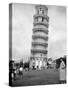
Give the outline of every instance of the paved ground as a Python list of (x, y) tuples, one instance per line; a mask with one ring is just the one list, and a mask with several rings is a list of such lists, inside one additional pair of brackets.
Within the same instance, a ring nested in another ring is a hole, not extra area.
[(58, 71), (52, 69), (48, 69), (46, 70), (36, 70), (38, 71), (34, 70), (28, 71), (24, 71), (23, 78), (17, 80), (13, 82), (13, 86), (29, 86), (32, 85), (30, 86), (35, 85), (41, 85), (54, 84), (58, 84), (59, 82), (59, 75)]

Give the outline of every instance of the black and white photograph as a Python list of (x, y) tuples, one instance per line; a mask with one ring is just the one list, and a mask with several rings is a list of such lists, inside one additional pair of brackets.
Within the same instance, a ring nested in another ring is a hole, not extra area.
[(66, 6), (62, 6), (41, 4), (32, 4), (16, 3), (13, 3), (9, 4), (9, 85), (14, 87), (23, 86), (30, 86), (43, 85), (60, 84), (66, 84), (67, 82), (67, 61), (67, 45), (66, 47), (67, 42), (67, 38), (66, 33), (67, 33), (66, 28), (66, 19), (67, 21), (66, 14)]

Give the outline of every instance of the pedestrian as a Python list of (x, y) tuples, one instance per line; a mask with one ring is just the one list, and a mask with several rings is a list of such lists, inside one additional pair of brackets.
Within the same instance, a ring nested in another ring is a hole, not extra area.
[(20, 62), (19, 72), (19, 76), (23, 78), (23, 64), (24, 63)]
[(66, 83), (66, 65), (64, 61), (63, 60), (62, 58), (61, 60), (59, 70), (59, 83), (62, 84)]

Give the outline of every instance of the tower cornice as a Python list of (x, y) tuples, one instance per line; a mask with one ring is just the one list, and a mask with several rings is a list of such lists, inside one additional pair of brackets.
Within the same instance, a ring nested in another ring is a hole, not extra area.
[(37, 27), (39, 28), (33, 28), (33, 32), (35, 33), (40, 32), (44, 32), (42, 33), (48, 34), (48, 27), (47, 29), (45, 28), (41, 28)]
[(40, 14), (36, 14), (32, 17), (34, 17), (34, 19), (38, 17), (42, 17), (46, 19), (48, 23), (49, 21), (49, 17), (48, 16), (43, 14), (44, 15)]
[(34, 26), (39, 25), (43, 25), (47, 27), (48, 29), (49, 24), (45, 22), (34, 22), (34, 24), (33, 22)]
[(48, 43), (45, 43), (35, 42), (36, 41), (32, 42), (32, 46), (34, 47), (41, 46), (45, 48), (46, 48), (48, 47)]
[(35, 39), (42, 39), (46, 41), (48, 41), (48, 36), (43, 37), (45, 36), (36, 35), (32, 35), (32, 38)]
[(48, 54), (46, 53), (49, 51), (45, 50), (35, 49), (31, 49), (31, 53), (34, 55), (38, 53)]

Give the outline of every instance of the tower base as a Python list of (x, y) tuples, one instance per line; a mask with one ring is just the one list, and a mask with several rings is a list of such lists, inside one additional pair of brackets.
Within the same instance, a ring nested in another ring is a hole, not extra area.
[(47, 58), (36, 57), (34, 58), (30, 61), (30, 67), (31, 69), (35, 69), (40, 70), (45, 68), (46, 70), (47, 66)]

